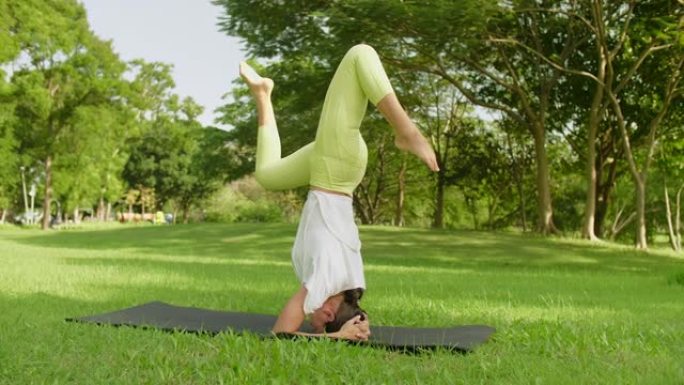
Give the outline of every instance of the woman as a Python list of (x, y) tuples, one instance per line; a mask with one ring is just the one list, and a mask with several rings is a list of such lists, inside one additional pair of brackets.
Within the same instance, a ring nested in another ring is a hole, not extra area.
[[(270, 97), (274, 84), (271, 79), (261, 77), (243, 61), (240, 66), (240, 74), (248, 85), (257, 105), (258, 123), (256, 166), (255, 177), (264, 188), (275, 190), (310, 185), (310, 190), (303, 211), (292, 252), (293, 266), (302, 286), (290, 299), (280, 314), (272, 331), (320, 336), (325, 331), (328, 337), (356, 340), (367, 340), (370, 334), (368, 319), (358, 304), (365, 288), (358, 230), (354, 222), (352, 204), (352, 192), (364, 176), (367, 160), (367, 149), (359, 130), (369, 100), (376, 106), (394, 129), (396, 147), (414, 153), (433, 171), (438, 171), (438, 165), (432, 148), (400, 105), (377, 54), (372, 47), (362, 44), (351, 48), (342, 59), (329, 86), (324, 102), (315, 140), (287, 157), (281, 158), (280, 142)], [(308, 314), (315, 334), (298, 333), (298, 329)]]

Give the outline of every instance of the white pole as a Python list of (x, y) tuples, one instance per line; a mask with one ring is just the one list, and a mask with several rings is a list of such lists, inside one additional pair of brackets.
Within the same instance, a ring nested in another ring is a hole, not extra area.
[(31, 217), (30, 224), (34, 224), (35, 223), (34, 206), (36, 190), (35, 184), (32, 184), (31, 187), (29, 194), (31, 198), (31, 208), (30, 206), (31, 212)]
[(25, 209), (25, 216), (28, 215), (28, 202), (26, 186), (24, 171), (25, 171), (25, 166), (20, 167), (22, 180), (23, 196), (23, 197)]

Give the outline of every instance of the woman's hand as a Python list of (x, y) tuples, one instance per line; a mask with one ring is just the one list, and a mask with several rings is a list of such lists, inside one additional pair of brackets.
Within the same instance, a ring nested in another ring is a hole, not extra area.
[(361, 319), (361, 315), (359, 315), (347, 321), (338, 332), (330, 334), (331, 337), (359, 341), (367, 341), (371, 333), (369, 323), (367, 318), (362, 321)]

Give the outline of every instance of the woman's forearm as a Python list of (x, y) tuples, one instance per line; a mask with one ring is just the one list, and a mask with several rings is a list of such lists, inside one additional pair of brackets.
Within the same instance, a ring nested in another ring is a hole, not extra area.
[(279, 315), (277, 320), (272, 329), (273, 333), (296, 333), (304, 321), (305, 317), (303, 310), (303, 304), (307, 293), (306, 289), (302, 286), (289, 300)]
[(310, 333), (298, 331), (290, 332), (280, 332), (272, 331), (277, 334), (280, 333), (285, 333), (306, 337), (324, 337), (336, 339), (341, 337), (339, 332), (327, 333)]

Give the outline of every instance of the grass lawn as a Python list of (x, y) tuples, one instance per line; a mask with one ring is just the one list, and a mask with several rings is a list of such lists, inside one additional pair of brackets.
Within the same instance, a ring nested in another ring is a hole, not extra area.
[(630, 248), (504, 233), (457, 232), (371, 227), (360, 228), (368, 287), (363, 304), (375, 324), (421, 326), (446, 326), (462, 324), (488, 324), (498, 328), (494, 338), (470, 355), (440, 351), (411, 355), (326, 341), (261, 340), (253, 336), (235, 336), (228, 333), (214, 337), (68, 323), (63, 318), (110, 311), (158, 299), (181, 306), (276, 314), (298, 285), (288, 258), (295, 231), (294, 225), (241, 224), (237, 225), (190, 225), (170, 227), (137, 226), (45, 232), (4, 227), (0, 229), (0, 384), (263, 384), (356, 383), (381, 384), (419, 383), (452, 384), (684, 384), (684, 259), (666, 251), (636, 252)]

